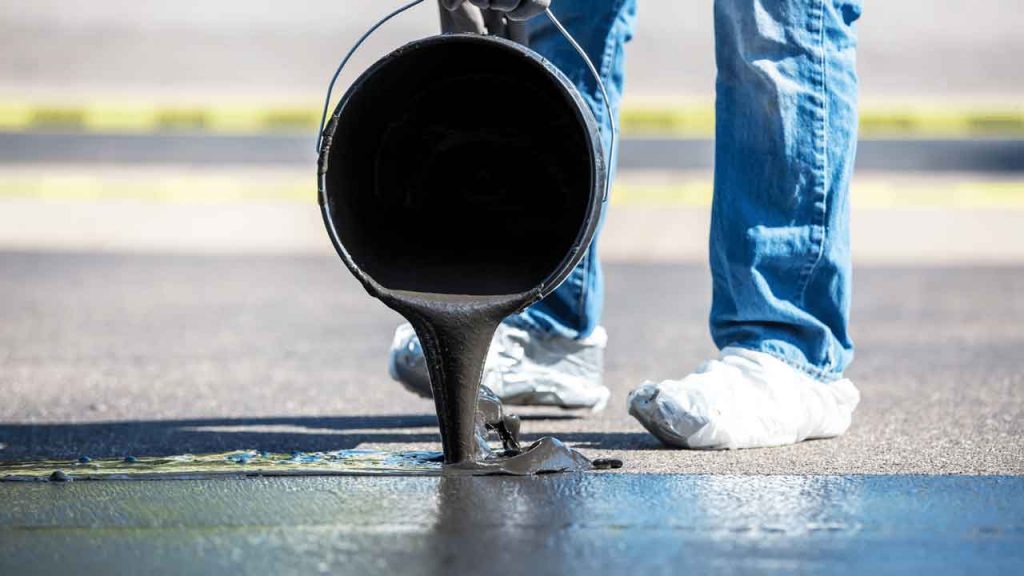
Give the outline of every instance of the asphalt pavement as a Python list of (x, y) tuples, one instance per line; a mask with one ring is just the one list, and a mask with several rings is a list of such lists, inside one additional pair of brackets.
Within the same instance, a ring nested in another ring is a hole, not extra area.
[[(0, 459), (144, 456), (241, 450), (438, 449), (431, 403), (406, 393), (386, 376), (385, 359), (393, 328), (401, 319), (365, 294), (336, 258), (326, 255), (164, 255), (0, 252), (0, 387), (5, 393), (0, 408)], [(1024, 270), (1016, 266), (860, 266), (856, 272), (853, 326), (858, 355), (849, 374), (864, 395), (850, 432), (842, 438), (774, 449), (719, 452), (665, 450), (626, 413), (625, 396), (640, 380), (681, 377), (714, 352), (705, 329), (710, 280), (702, 264), (609, 264), (606, 326), (610, 335), (606, 381), (613, 393), (606, 411), (596, 414), (522, 408), (526, 438), (555, 434), (594, 457), (607, 456), (624, 460), (623, 472), (743, 474), (1024, 474), (1024, 295)]]

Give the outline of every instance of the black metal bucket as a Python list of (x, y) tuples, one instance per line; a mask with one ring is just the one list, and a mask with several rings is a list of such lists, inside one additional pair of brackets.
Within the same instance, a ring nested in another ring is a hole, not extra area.
[[(477, 407), (483, 365), (494, 331), (503, 318), (543, 298), (563, 282), (585, 254), (595, 232), (607, 192), (607, 169), (597, 122), (575, 87), (545, 59), (524, 46), (498, 37), (458, 33), (417, 40), (380, 59), (354, 82), (337, 106), (319, 141), (319, 200), (325, 225), (338, 254), (369, 293), (410, 320), (422, 344), (440, 425), (445, 464), (461, 468), (519, 474), (590, 467), (586, 458), (550, 438), (521, 453), (513, 434), (501, 435), (507, 452), (498, 456), (475, 435), (480, 426), (503, 426), (502, 422), (481, 422)], [(585, 60), (583, 52), (549, 10), (547, 16)], [(423, 2), (415, 0), (378, 23), (367, 35), (396, 13)], [(364, 36), (339, 66), (343, 67)]]
[(324, 132), (319, 155), (319, 199), (326, 228), (342, 260), (374, 297), (387, 290), (466, 295), (533, 294), (527, 305), (556, 289), (581, 259), (592, 238), (602, 210), (607, 172), (597, 121), (573, 85), (547, 61), (528, 48), (505, 39), (472, 34), (435, 36), (412, 42), (381, 59), (354, 82), (336, 108)]

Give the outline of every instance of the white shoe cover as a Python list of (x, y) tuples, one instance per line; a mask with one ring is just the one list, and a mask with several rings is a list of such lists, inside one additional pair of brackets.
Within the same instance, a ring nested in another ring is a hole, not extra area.
[[(482, 382), (506, 404), (544, 406), (555, 406), (567, 409), (587, 408), (595, 412), (603, 410), (610, 395), (609, 389), (602, 384), (603, 356), (607, 341), (606, 331), (599, 326), (589, 338), (575, 340), (553, 335), (541, 335), (503, 322), (497, 329), (487, 356)], [(404, 324), (397, 327), (388, 361), (389, 375), (407, 389), (424, 398), (432, 397), (424, 353), (412, 325)]]
[(787, 445), (814, 438), (828, 438), (840, 435), (849, 428), (852, 414), (860, 399), (859, 392), (849, 379), (823, 383), (768, 354), (734, 347), (724, 348), (719, 360), (708, 361), (685, 379), (643, 383), (628, 396), (629, 411), (646, 429), (669, 446), (699, 449), (738, 449)]

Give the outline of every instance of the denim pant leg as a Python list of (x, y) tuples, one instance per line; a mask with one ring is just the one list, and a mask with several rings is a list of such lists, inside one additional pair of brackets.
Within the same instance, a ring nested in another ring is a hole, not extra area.
[(713, 295), (710, 324), (713, 339), (720, 348), (732, 345), (769, 353), (825, 381), (839, 377), (853, 358), (853, 345), (848, 332), (851, 280), (848, 189), (855, 157), (858, 83), (855, 68), (856, 37), (854, 23), (861, 13), (861, 0), (715, 0), (715, 19), (717, 75), (715, 188), (710, 243)]
[[(557, 0), (552, 3), (552, 11), (589, 56), (604, 81), (614, 116), (617, 120), (624, 80), (624, 45), (632, 38), (636, 9), (636, 0)], [(588, 252), (562, 285), (544, 299), (529, 308), (512, 321), (523, 321), (536, 329), (572, 338), (585, 338), (599, 325), (603, 304), (603, 277), (597, 253), (597, 240), (596, 236)], [(602, 130), (606, 151), (610, 142), (611, 130), (600, 91), (584, 61), (543, 14), (530, 20), (529, 46), (556, 65), (575, 85), (590, 107)], [(614, 175), (615, 157), (610, 162), (610, 177)]]

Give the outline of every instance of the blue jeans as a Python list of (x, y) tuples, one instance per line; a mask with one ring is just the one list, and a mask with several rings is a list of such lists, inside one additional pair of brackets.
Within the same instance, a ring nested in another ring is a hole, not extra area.
[[(771, 354), (824, 381), (839, 378), (852, 359), (853, 345), (848, 332), (851, 278), (848, 189), (855, 157), (858, 83), (855, 67), (856, 37), (854, 23), (861, 14), (861, 0), (715, 0), (715, 23), (717, 75), (715, 181), (710, 243), (710, 261), (713, 283), (710, 330), (717, 347), (737, 346)], [(552, 8), (588, 53), (604, 78), (615, 113), (622, 94), (624, 45), (632, 36), (637, 0), (554, 0)], [(546, 331), (576, 338), (587, 336), (599, 323), (604, 291), (595, 243), (586, 259), (553, 294), (524, 312), (518, 319)], [(599, 94), (583, 64), (542, 16), (533, 20), (530, 45), (557, 65), (578, 86), (599, 120), (605, 117)]]

